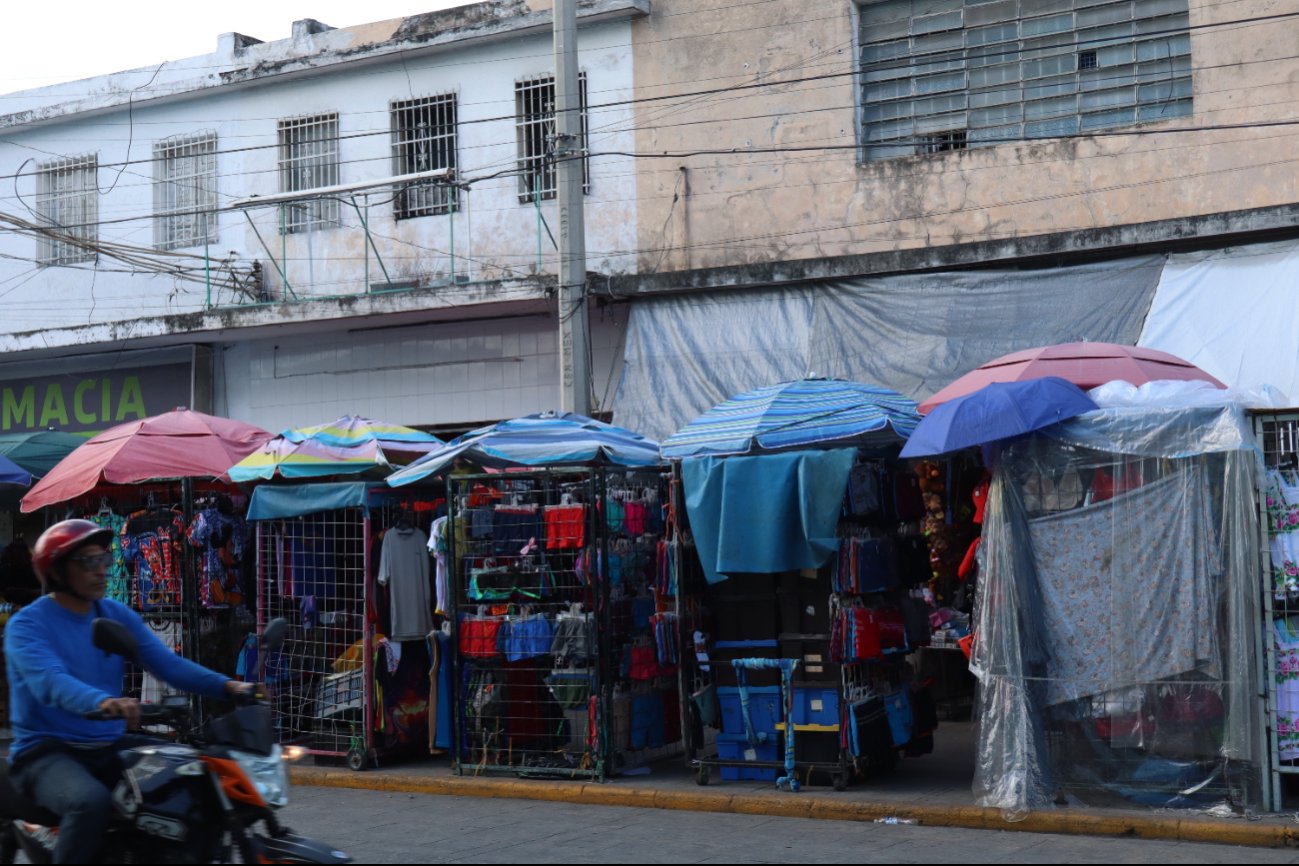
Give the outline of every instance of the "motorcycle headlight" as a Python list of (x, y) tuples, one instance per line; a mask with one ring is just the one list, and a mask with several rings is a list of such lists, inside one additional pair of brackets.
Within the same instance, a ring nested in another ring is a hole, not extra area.
[(287, 804), (289, 783), (286, 762), (283, 758), (280, 745), (275, 745), (269, 755), (264, 756), (241, 751), (231, 750), (230, 755), (245, 772), (267, 804), (273, 807), (281, 807)]

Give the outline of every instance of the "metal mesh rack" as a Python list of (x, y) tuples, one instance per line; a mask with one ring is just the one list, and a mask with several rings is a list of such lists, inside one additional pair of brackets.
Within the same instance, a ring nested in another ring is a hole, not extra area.
[(1299, 592), (1294, 591), (1295, 582), (1286, 572), (1286, 550), (1279, 538), (1287, 529), (1279, 525), (1269, 489), (1271, 479), (1277, 473), (1294, 481), (1299, 481), (1299, 412), (1254, 412), (1255, 433), (1263, 450), (1264, 463), (1269, 475), (1263, 482), (1264, 491), (1260, 503), (1261, 540), (1264, 559), (1262, 597), (1263, 621), (1260, 641), (1268, 695), (1266, 719), (1271, 771), (1266, 793), (1269, 809), (1282, 809), (1281, 775), (1299, 773), (1299, 761), (1284, 757), (1293, 751), (1293, 742), (1282, 743), (1282, 738), (1293, 738), (1292, 721), (1284, 718), (1277, 689), (1279, 661), (1277, 644), (1273, 637), (1274, 622), (1299, 615)]
[(457, 705), (453, 758), (457, 772), (511, 771), (521, 775), (598, 779), (670, 753), (681, 740), (677, 674), (679, 636), (666, 585), (666, 545), (662, 543), (666, 489), (659, 473), (604, 470), (559, 470), (451, 477), (449, 481), (451, 557), (454, 579)]
[[(407, 642), (408, 653), (390, 652), (383, 630), (386, 612), (375, 580), (382, 534), (410, 503), (373, 490), (369, 508), (348, 507), (301, 516), (257, 522), (258, 634), (272, 618), (283, 617), (291, 623), (282, 651), (265, 660), (267, 688), (272, 696), (273, 717), (280, 743), (301, 745), (314, 755), (346, 759), (355, 770), (376, 762), (384, 752), (425, 742), (428, 722), (428, 655), (419, 658), (420, 643)], [(424, 683), (421, 699), (394, 705), (398, 675)], [(404, 658), (402, 666), (388, 669), (387, 658)]]

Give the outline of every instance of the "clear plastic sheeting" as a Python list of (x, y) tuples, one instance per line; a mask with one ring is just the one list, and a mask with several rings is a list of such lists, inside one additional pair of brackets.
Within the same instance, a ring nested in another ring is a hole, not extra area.
[(1101, 263), (1039, 269), (927, 273), (817, 282), (796, 287), (721, 294), (695, 294), (635, 301), (629, 322), (623, 375), (614, 406), (614, 422), (660, 441), (728, 397), (766, 385), (816, 375), (880, 385), (919, 400), (990, 359), (1028, 347), (1084, 340), (1133, 345), (1140, 333), (1164, 262), (1163, 256), (1143, 256)]
[(1249, 809), (1261, 803), (1266, 751), (1258, 695), (1257, 635), (1260, 538), (1255, 509), (1259, 458), (1240, 406), (1150, 410), (1114, 409), (1093, 412), (1011, 443), (999, 453), (985, 517), (972, 669), (981, 682), (975, 792), (981, 804), (1002, 809), (1009, 819), (1054, 804)]

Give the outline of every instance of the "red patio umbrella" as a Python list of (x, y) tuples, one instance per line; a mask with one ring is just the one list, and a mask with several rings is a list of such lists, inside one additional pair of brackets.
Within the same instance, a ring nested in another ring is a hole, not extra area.
[(1029, 349), (1005, 355), (990, 361), (959, 378), (919, 405), (920, 414), (926, 414), (936, 406), (960, 396), (974, 392), (991, 383), (1017, 381), (1052, 376), (1062, 378), (1086, 390), (1114, 380), (1122, 380), (1138, 386), (1154, 380), (1203, 380), (1221, 389), (1227, 387), (1211, 375), (1187, 361), (1169, 353), (1146, 348), (1101, 342), (1077, 342)]
[(30, 512), (86, 494), (103, 484), (127, 484), (188, 478), (220, 478), (233, 466), (272, 437), (271, 433), (255, 426), (186, 409), (177, 410), (116, 426), (86, 441), (51, 469), (22, 499), (21, 511)]

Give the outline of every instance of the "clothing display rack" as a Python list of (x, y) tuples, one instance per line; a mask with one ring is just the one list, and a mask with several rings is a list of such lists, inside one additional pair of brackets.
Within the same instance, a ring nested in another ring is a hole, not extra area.
[(448, 479), (447, 570), (451, 577), (454, 614), (456, 706), (453, 767), (459, 774), (498, 771), (530, 776), (601, 779), (672, 753), (681, 740), (677, 674), (678, 632), (671, 599), (670, 572), (663, 540), (666, 487), (659, 472), (596, 468), (516, 471), (486, 475), (451, 475)]
[[(257, 557), (257, 634), (275, 617), (287, 618), (291, 626), (281, 651), (266, 659), (266, 680), (279, 742), (300, 745), (321, 758), (344, 759), (353, 770), (373, 766), (390, 755), (427, 753), (436, 747), (438, 707), (446, 715), (445, 691), (449, 680), (438, 662), (447, 657), (450, 637), (441, 631), (430, 565), (429, 531), (437, 512), (434, 503), (400, 495), (381, 484), (315, 485), (350, 489), (351, 505), (300, 514), (278, 514), (256, 500), (276, 493), (264, 485), (254, 493)], [(255, 669), (256, 638), (249, 634), (241, 667)], [(296, 485), (308, 501), (313, 485)]]

